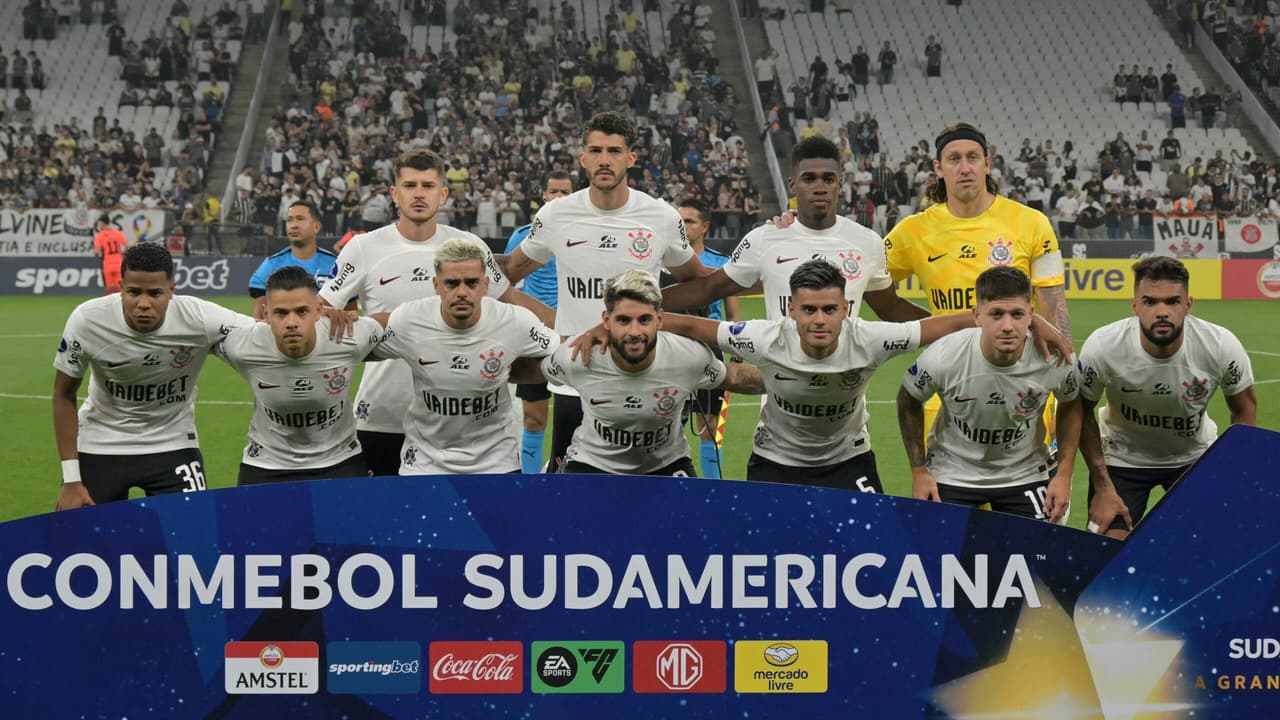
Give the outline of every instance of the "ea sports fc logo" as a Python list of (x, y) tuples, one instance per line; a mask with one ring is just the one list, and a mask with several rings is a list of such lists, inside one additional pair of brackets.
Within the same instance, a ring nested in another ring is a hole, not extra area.
[(988, 258), (989, 265), (998, 266), (1005, 266), (1010, 265), (1013, 259), (1012, 246), (1012, 241), (1006, 241), (1002, 239), (997, 239), (996, 241), (987, 243), (991, 249)]
[(678, 408), (677, 397), (678, 393), (675, 389), (667, 388), (658, 393), (654, 393), (653, 395), (657, 401), (654, 413), (661, 417), (668, 417)]
[(492, 348), (486, 353), (482, 353), (480, 356), (481, 365), (480, 374), (483, 379), (492, 381), (497, 379), (501, 373), (503, 368), (502, 359), (505, 353), (496, 350)]
[(634, 258), (638, 260), (646, 260), (653, 254), (652, 241), (653, 234), (646, 229), (641, 228), (626, 234), (631, 243), (628, 249), (629, 254)]

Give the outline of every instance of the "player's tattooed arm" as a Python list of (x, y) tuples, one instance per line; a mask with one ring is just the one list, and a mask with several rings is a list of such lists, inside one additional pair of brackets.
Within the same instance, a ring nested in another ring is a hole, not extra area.
[(664, 311), (677, 311), (707, 305), (714, 301), (739, 293), (743, 288), (734, 281), (721, 269), (717, 269), (709, 275), (679, 282), (663, 289), (662, 296)]
[(940, 501), (937, 484), (927, 466), (927, 456), (924, 443), (924, 405), (904, 388), (900, 388), (897, 400), (898, 416), (900, 428), (912, 475), (912, 498), (925, 500)]
[(1235, 395), (1226, 396), (1225, 400), (1230, 412), (1231, 424), (1256, 425), (1257, 405), (1256, 394), (1253, 385)]
[(520, 247), (516, 247), (512, 252), (506, 255), (495, 256), (503, 272), (513, 285), (544, 265), (529, 258)]
[(500, 301), (523, 307), (533, 312), (540, 322), (549, 327), (554, 327), (556, 311), (535, 298), (511, 286), (499, 297)]
[(1069, 313), (1063, 284), (1055, 286), (1041, 287), (1037, 289), (1038, 298), (1041, 312), (1045, 314), (1052, 323), (1065, 337), (1069, 345), (1073, 342)]
[(760, 395), (765, 392), (762, 375), (757, 367), (746, 363), (734, 362), (727, 364), (727, 371), (725, 379), (721, 386), (725, 390), (736, 393)]
[(1094, 496), (1089, 505), (1087, 529), (1091, 532), (1106, 532), (1117, 517), (1122, 518), (1125, 526), (1124, 535), (1132, 525), (1131, 515), (1123, 500), (1117, 492), (1107, 470), (1095, 410), (1097, 402), (1081, 397), (1081, 416), (1079, 449), (1085, 461)]
[(891, 286), (882, 290), (866, 291), (863, 296), (866, 302), (881, 320), (889, 322), (903, 322), (930, 317), (930, 313), (922, 307), (898, 295), (895, 288)]

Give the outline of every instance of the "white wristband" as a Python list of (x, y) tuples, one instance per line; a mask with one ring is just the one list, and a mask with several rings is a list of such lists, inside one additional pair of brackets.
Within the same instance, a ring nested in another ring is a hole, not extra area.
[(61, 463), (63, 479), (63, 484), (80, 483), (81, 481), (80, 467), (78, 459), (62, 460)]

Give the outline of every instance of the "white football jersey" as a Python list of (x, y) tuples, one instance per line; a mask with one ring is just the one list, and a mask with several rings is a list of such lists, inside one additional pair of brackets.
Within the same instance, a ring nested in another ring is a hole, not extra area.
[(1073, 400), (1080, 394), (1078, 364), (1074, 359), (1063, 367), (1043, 361), (1028, 338), (1021, 358), (1013, 366), (1001, 367), (989, 363), (980, 351), (981, 329), (974, 327), (944, 337), (925, 349), (903, 377), (902, 387), (922, 403), (936, 393), (941, 398), (941, 408), (928, 436), (928, 468), (938, 483), (973, 488), (995, 488), (1048, 480), (1048, 447), (1042, 442), (1045, 435), (1043, 412), (1051, 392), (1062, 402)]
[(889, 358), (919, 348), (920, 326), (918, 321), (903, 323), (871, 322), (845, 317), (835, 353), (818, 360), (803, 353), (794, 319), (719, 323), (718, 343), (723, 352), (735, 354), (759, 367), (767, 396), (754, 437), (753, 450), (760, 456), (785, 466), (802, 467), (833, 465), (871, 450), (865, 394), (873, 372)]
[(151, 454), (198, 447), (193, 405), (196, 394), (196, 380), (212, 346), (235, 327), (254, 325), (254, 319), (192, 296), (172, 296), (161, 328), (145, 334), (126, 325), (120, 293), (84, 302), (73, 311), (67, 321), (53, 365), (66, 375), (80, 379), (92, 368), (88, 396), (79, 409), (78, 451), (93, 454)]
[(528, 236), (519, 246), (530, 259), (543, 264), (556, 258), (558, 290), (558, 301), (555, 330), (563, 336), (579, 334), (599, 324), (603, 310), (603, 289), (606, 280), (630, 269), (646, 270), (657, 278), (663, 268), (681, 266), (695, 256), (689, 245), (678, 210), (665, 202), (632, 188), (625, 206), (613, 211), (600, 210), (591, 202), (587, 188), (567, 196), (554, 200), (539, 210)]
[(350, 406), (351, 383), (357, 367), (381, 339), (382, 328), (377, 321), (364, 316), (357, 320), (352, 334), (338, 342), (330, 341), (328, 320), (323, 318), (316, 324), (317, 342), (315, 349), (305, 358), (291, 359), (280, 352), (269, 324), (259, 323), (252, 327), (233, 329), (214, 351), (248, 382), (254, 396), (254, 409), (242, 458), (244, 464), (269, 470), (320, 469), (336, 465), (360, 453), (361, 449), (356, 437), (354, 415)]
[(1228, 329), (1189, 315), (1184, 320), (1182, 347), (1168, 359), (1153, 358), (1142, 348), (1139, 318), (1131, 317), (1102, 326), (1088, 337), (1081, 352), (1083, 397), (1096, 402), (1105, 394), (1107, 403), (1097, 411), (1106, 463), (1120, 467), (1153, 468), (1179, 467), (1195, 462), (1217, 437), (1217, 426), (1206, 410), (1210, 399), (1219, 388), (1230, 397), (1254, 385), (1250, 359), (1238, 338)]
[[(341, 308), (358, 294), (365, 314), (390, 312), (405, 302), (433, 296), (434, 253), (443, 243), (455, 237), (466, 237), (484, 245), (483, 241), (473, 234), (441, 224), (432, 238), (422, 242), (413, 242), (403, 237), (394, 223), (357, 237), (343, 248), (335, 264), (334, 275), (319, 294), (331, 306)], [(357, 391), (355, 416), (358, 430), (402, 434), (412, 381), (408, 368), (399, 363), (378, 363), (367, 367)], [(511, 286), (490, 254), (485, 261), (490, 283), (487, 295), (497, 298)]]
[(614, 363), (611, 352), (593, 356), (589, 367), (584, 367), (579, 359), (571, 361), (569, 344), (563, 345), (541, 364), (548, 381), (566, 384), (578, 391), (582, 398), (583, 421), (573, 436), (565, 457), (616, 474), (648, 474), (689, 456), (689, 446), (681, 425), (681, 412), (686, 402), (696, 390), (717, 388), (724, 382), (727, 372), (725, 365), (704, 344), (665, 332), (658, 332), (653, 365), (637, 373), (624, 371)]
[(743, 287), (749, 287), (762, 280), (767, 320), (780, 320), (787, 317), (787, 305), (791, 296), (789, 279), (796, 266), (821, 256), (837, 267), (846, 280), (845, 295), (850, 304), (850, 317), (857, 317), (865, 290), (882, 290), (892, 286), (883, 239), (873, 231), (847, 218), (838, 217), (831, 228), (816, 230), (802, 225), (798, 220), (785, 229), (765, 225), (755, 228), (742, 239), (723, 269), (728, 277)]
[(511, 363), (521, 357), (545, 357), (560, 344), (559, 336), (527, 309), (482, 297), (479, 320), (473, 327), (459, 331), (446, 325), (441, 314), (441, 299), (434, 297), (405, 303), (391, 314), (382, 342), (375, 349), (376, 356), (402, 359), (412, 374), (412, 391), (404, 424), (405, 438), (400, 475), (500, 473), (514, 472), (520, 468), (518, 434), (508, 384)]

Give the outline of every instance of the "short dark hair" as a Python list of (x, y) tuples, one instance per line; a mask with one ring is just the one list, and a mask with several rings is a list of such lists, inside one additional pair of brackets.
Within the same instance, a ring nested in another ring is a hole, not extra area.
[(161, 245), (153, 243), (138, 243), (128, 247), (123, 254), (121, 269), (122, 275), (131, 271), (142, 272), (163, 272), (168, 280), (173, 280), (175, 275), (173, 258), (168, 249)]
[(636, 143), (638, 134), (634, 122), (622, 113), (611, 111), (602, 111), (593, 115), (584, 127), (583, 136), (584, 142), (591, 132), (599, 131), (607, 135), (618, 135), (623, 137), (628, 150)]
[(800, 264), (792, 273), (789, 280), (789, 285), (792, 295), (801, 289), (820, 290), (831, 288), (838, 288), (843, 295), (846, 285), (846, 279), (835, 265), (823, 258), (815, 258)]
[(97, 218), (97, 223), (101, 225), (112, 225), (113, 223), (111, 217), (108, 213), (103, 213)]
[(994, 300), (1017, 298), (1024, 298), (1030, 301), (1032, 294), (1032, 286), (1029, 278), (1022, 270), (1009, 266), (996, 266), (983, 271), (975, 281), (976, 298), (979, 304)]
[(572, 175), (568, 172), (564, 170), (553, 170), (547, 174), (545, 183), (549, 184), (551, 180), (568, 180), (572, 181)]
[(319, 210), (314, 203), (304, 200), (298, 200), (289, 205), (288, 210), (291, 210), (295, 207), (301, 206), (306, 208), (312, 219), (318, 222), (322, 220), (321, 215)]
[(402, 169), (407, 168), (422, 171), (435, 170), (443, 179), (445, 162), (437, 153), (425, 148), (418, 147), (407, 151), (398, 156), (394, 163), (394, 177), (398, 181)]
[(1171, 281), (1179, 283), (1185, 287), (1189, 287), (1189, 272), (1185, 264), (1176, 258), (1164, 256), (1151, 256), (1138, 261), (1132, 267), (1134, 274), (1134, 291), (1136, 295), (1138, 286), (1143, 280), (1158, 281)]
[(841, 156), (839, 148), (830, 140), (821, 136), (813, 136), (804, 139), (797, 143), (793, 148), (791, 161), (793, 168), (802, 160), (811, 159), (833, 159), (839, 166)]
[(315, 292), (316, 288), (314, 276), (302, 267), (295, 265), (289, 265), (280, 268), (271, 273), (265, 284), (265, 288), (268, 293), (274, 290), (287, 291), (308, 288)]
[(707, 202), (697, 197), (687, 197), (680, 201), (678, 205), (679, 208), (693, 208), (698, 214), (699, 220), (706, 222), (710, 222), (710, 209)]

